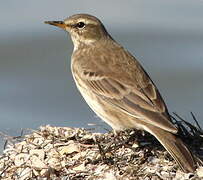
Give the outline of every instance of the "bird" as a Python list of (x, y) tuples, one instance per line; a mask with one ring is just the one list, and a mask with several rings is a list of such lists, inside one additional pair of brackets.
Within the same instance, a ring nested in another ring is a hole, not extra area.
[(182, 170), (185, 172), (194, 172), (196, 168), (196, 163), (193, 155), (183, 142), (178, 136), (178, 131), (174, 124), (173, 124), (166, 105), (161, 95), (156, 86), (142, 66), (134, 56), (121, 45), (115, 41), (107, 31), (102, 22), (97, 17), (87, 14), (75, 14), (62, 21), (45, 21), (45, 23), (59, 27), (66, 31), (70, 34), (74, 47), (71, 59), (71, 69), (74, 80), (78, 89), (85, 100), (92, 110), (103, 120), (112, 127), (112, 129), (116, 132), (128, 129), (137, 129), (146, 131), (153, 135), (163, 146), (174, 159)]

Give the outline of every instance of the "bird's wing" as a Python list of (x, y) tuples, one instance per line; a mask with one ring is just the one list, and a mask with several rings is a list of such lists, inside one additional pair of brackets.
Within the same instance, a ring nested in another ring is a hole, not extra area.
[[(177, 130), (171, 122), (167, 109), (157, 89), (147, 74), (143, 69), (139, 63), (135, 59), (131, 62), (131, 66), (124, 67), (127, 64), (120, 64), (120, 62), (112, 64), (106, 64), (106, 68), (101, 68), (105, 63), (103, 65), (99, 64), (98, 60), (94, 63), (90, 65), (85, 65), (79, 69), (80, 79), (84, 82), (80, 85), (82, 85), (86, 88), (102, 98), (102, 99), (123, 111), (124, 112), (139, 119), (144, 122), (161, 128), (176, 134)], [(108, 67), (114, 66), (115, 73)], [(132, 58), (132, 56), (128, 57), (126, 59)], [(131, 70), (131, 75), (128, 74)]]

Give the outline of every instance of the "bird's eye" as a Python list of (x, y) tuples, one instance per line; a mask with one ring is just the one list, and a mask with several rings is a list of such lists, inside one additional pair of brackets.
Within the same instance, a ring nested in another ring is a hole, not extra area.
[(85, 27), (85, 23), (83, 22), (78, 22), (77, 25), (78, 29), (79, 27), (80, 29)]

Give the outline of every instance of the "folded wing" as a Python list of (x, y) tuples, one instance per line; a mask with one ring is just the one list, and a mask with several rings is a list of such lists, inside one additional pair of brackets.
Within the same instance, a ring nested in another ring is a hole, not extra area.
[(177, 130), (171, 122), (165, 105), (158, 91), (152, 82), (148, 77), (144, 77), (147, 79), (143, 82), (139, 83), (136, 80), (136, 86), (129, 85), (129, 83), (122, 82), (118, 79), (112, 78), (113, 76), (109, 77), (101, 72), (100, 73), (91, 71), (84, 70), (81, 74), (82, 74), (81, 78), (87, 88), (107, 102), (110, 103), (117, 108), (128, 114), (145, 122), (176, 134)]

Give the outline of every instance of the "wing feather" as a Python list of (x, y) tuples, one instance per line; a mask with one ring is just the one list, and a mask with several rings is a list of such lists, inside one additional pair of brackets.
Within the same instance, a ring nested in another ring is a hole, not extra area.
[[(106, 77), (95, 78), (91, 77), (91, 80), (86, 80), (90, 78), (86, 77), (83, 79), (85, 83), (91, 91), (101, 97), (102, 99), (118, 108), (130, 115), (140, 119), (140, 120), (145, 122), (162, 128), (169, 131), (175, 132), (177, 131), (172, 123), (171, 123), (167, 113), (163, 107), (162, 100), (157, 100), (157, 98), (161, 98), (158, 91), (151, 84), (144, 89), (136, 89), (135, 87), (131, 87), (116, 80)], [(154, 92), (151, 96), (150, 92)]]

